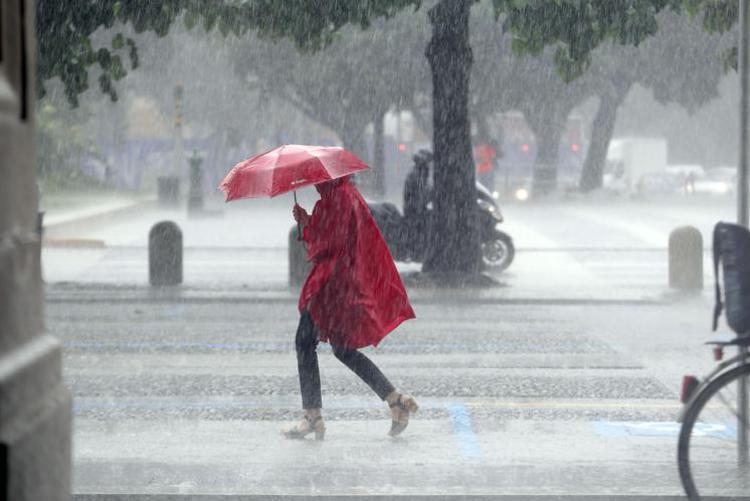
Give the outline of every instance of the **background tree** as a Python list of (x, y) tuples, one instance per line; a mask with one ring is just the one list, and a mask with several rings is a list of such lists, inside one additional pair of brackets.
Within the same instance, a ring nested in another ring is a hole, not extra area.
[(521, 110), (529, 127), (534, 133), (536, 140), (536, 156), (532, 177), (532, 189), (537, 193), (544, 193), (556, 189), (560, 142), (571, 112), (587, 95), (588, 76), (584, 75), (569, 83), (564, 82), (557, 73), (552, 51), (548, 50), (539, 56), (515, 55), (511, 60), (512, 64), (513, 80), (508, 86), (512, 90), (508, 104), (510, 108)]
[(51, 186), (60, 187), (76, 186), (86, 177), (80, 168), (81, 160), (85, 155), (98, 155), (97, 146), (85, 132), (85, 125), (90, 112), (82, 109), (72, 110), (61, 110), (49, 100), (44, 100), (37, 108), (37, 165), (40, 188), (43, 192), (49, 190)]
[[(365, 31), (352, 27), (342, 29), (341, 35), (328, 46), (312, 54), (302, 54), (288, 41), (266, 41), (246, 36), (241, 43), (241, 49), (235, 51), (234, 63), (235, 71), (244, 79), (251, 79), (263, 93), (275, 96), (291, 103), (313, 120), (335, 131), (346, 148), (366, 158), (365, 129), (371, 124), (382, 123), (384, 114), (393, 107), (403, 108), (417, 90), (425, 86), (428, 71), (423, 52), (426, 41), (426, 20), (423, 13), (406, 11), (389, 20), (377, 20)], [(374, 182), (376, 190), (382, 195), (384, 178), (378, 175)], [(382, 174), (383, 165), (373, 165), (373, 173)]]
[(665, 12), (658, 16), (659, 30), (655, 35), (647, 39), (638, 48), (607, 43), (594, 52), (591, 66), (586, 73), (592, 94), (600, 100), (592, 126), (592, 134), (580, 181), (581, 191), (587, 191), (601, 187), (607, 150), (615, 127), (617, 111), (634, 85), (638, 84), (650, 90), (660, 104), (677, 103), (692, 113), (704, 104), (718, 95), (718, 86), (724, 73), (722, 55), (730, 45), (728, 38), (709, 34), (701, 27), (700, 20), (673, 12)]
[(283, 37), (292, 39), (301, 50), (317, 50), (330, 43), (341, 28), (352, 23), (366, 29), (374, 19), (393, 16), (407, 6), (419, 6), (418, 0), (376, 0), (364, 2), (355, 2), (347, 0), (328, 0), (324, 2), (312, 2), (304, 0), (287, 0), (280, 2), (261, 0), (238, 1), (190, 0), (164, 0), (157, 2), (149, 0), (66, 0), (37, 0), (36, 25), (38, 44), (37, 77), (38, 88), (41, 95), (45, 92), (44, 82), (58, 76), (63, 83), (66, 95), (73, 105), (77, 102), (77, 96), (89, 88), (88, 69), (97, 66), (101, 72), (98, 78), (101, 90), (116, 99), (117, 93), (113, 82), (122, 78), (127, 73), (122, 58), (123, 52), (127, 53), (131, 68), (139, 66), (138, 48), (132, 38), (116, 33), (110, 44), (96, 48), (90, 38), (101, 27), (111, 28), (116, 25), (130, 25), (135, 33), (153, 32), (160, 36), (166, 35), (174, 22), (181, 14), (187, 27), (191, 28), (200, 23), (207, 32), (216, 29), (224, 35), (243, 35), (249, 31), (255, 31), (262, 36), (273, 38)]
[[(98, 79), (100, 88), (114, 100), (118, 97), (115, 81), (122, 79), (127, 72), (122, 61), (126, 53), (133, 69), (141, 63), (141, 55), (134, 41), (134, 36), (152, 33), (163, 38), (174, 23), (180, 18), (189, 29), (199, 24), (207, 31), (215, 30), (226, 36), (232, 34), (242, 37), (251, 32), (265, 39), (277, 40), (289, 38), (308, 55), (334, 42), (336, 33), (343, 27), (352, 24), (364, 28), (380, 17), (391, 17), (409, 5), (417, 4), (416, 0), (379, 0), (371, 2), (351, 2), (344, 0), (317, 2), (294, 0), (282, 2), (253, 1), (173, 0), (162, 2), (151, 2), (147, 0), (131, 0), (127, 2), (104, 0), (92, 3), (88, 0), (75, 0), (64, 2), (49, 0), (37, 0), (37, 30), (40, 42), (39, 51), (38, 88), (42, 96), (45, 91), (45, 83), (56, 76), (61, 80), (68, 100), (74, 105), (78, 105), (78, 96), (89, 88), (89, 71), (95, 68), (93, 76)], [(111, 39), (103, 40), (95, 36), (101, 27), (108, 28)], [(347, 127), (342, 129), (348, 132), (358, 127)], [(164, 87), (171, 91), (172, 84)]]

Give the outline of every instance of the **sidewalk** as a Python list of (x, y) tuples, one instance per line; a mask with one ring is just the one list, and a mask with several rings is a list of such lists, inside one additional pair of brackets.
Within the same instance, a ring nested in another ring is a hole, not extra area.
[(100, 248), (105, 246), (104, 241), (84, 236), (91, 225), (112, 224), (139, 211), (147, 209), (155, 204), (155, 197), (142, 195), (113, 192), (63, 192), (44, 196), (39, 210), (44, 212), (43, 226), (44, 230), (44, 239), (43, 246), (48, 247), (63, 247)]
[(148, 197), (140, 196), (129, 196), (121, 194), (93, 194), (69, 193), (46, 197), (50, 200), (44, 200), (41, 210), (45, 212), (45, 228), (51, 230), (61, 225), (88, 219), (92, 217), (133, 208), (153, 199)]

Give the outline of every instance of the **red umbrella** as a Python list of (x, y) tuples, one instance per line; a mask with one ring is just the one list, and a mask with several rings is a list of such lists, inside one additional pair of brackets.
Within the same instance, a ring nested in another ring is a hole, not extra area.
[(304, 187), (339, 178), (369, 168), (366, 164), (355, 155), (341, 147), (332, 147), (297, 145), (284, 145), (236, 164), (220, 184), (219, 189), (225, 193), (227, 201), (245, 198), (272, 197)]

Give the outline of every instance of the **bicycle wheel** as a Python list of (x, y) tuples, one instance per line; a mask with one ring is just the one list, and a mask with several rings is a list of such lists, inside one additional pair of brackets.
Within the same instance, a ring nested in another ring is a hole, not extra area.
[(689, 499), (697, 500), (704, 496), (746, 496), (750, 491), (750, 465), (747, 458), (748, 448), (744, 446), (744, 455), (738, 444), (742, 428), (750, 435), (750, 429), (747, 422), (741, 423), (737, 413), (740, 381), (750, 382), (750, 365), (741, 365), (719, 376), (702, 390), (685, 414), (679, 437), (678, 450), (678, 463), (681, 480)]

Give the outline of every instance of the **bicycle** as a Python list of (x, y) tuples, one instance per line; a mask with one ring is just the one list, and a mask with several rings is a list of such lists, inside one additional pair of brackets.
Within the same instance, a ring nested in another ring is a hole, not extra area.
[[(699, 500), (702, 496), (750, 496), (750, 460), (748, 414), (748, 384), (750, 380), (750, 261), (750, 231), (739, 225), (718, 222), (714, 230), (713, 248), (716, 283), (716, 305), (714, 311), (713, 331), (717, 329), (718, 319), (726, 305), (726, 321), (737, 337), (728, 341), (711, 341), (705, 344), (713, 346), (714, 358), (721, 363), (701, 381), (693, 376), (684, 376), (681, 397), (684, 404), (678, 420), (682, 422), (678, 443), (678, 464), (681, 481), (687, 495), (692, 500)], [(735, 346), (739, 349), (738, 355), (723, 361), (725, 348)], [(722, 300), (719, 267), (721, 261), (724, 280), (724, 303)]]

